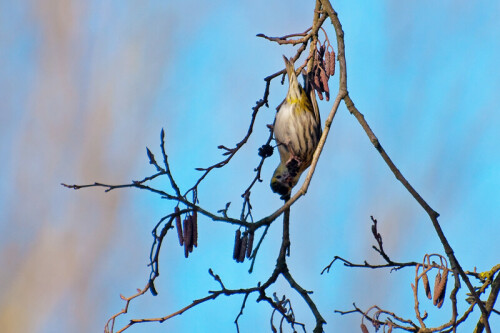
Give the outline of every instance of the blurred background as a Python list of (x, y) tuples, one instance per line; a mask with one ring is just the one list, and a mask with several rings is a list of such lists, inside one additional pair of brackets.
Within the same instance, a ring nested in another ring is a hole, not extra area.
[[(200, 174), (193, 168), (208, 166), (223, 159), (217, 145), (234, 146), (247, 132), (252, 107), (264, 94), (264, 77), (283, 68), (282, 54), (292, 56), (295, 50), (255, 37), (259, 32), (275, 37), (306, 30), (312, 22), (314, 1), (254, 1), (245, 3), (222, 1), (0, 1), (0, 174), (0, 326), (4, 332), (101, 332), (107, 319), (125, 306), (119, 295), (130, 295), (146, 285), (149, 275), (148, 261), (154, 224), (173, 211), (174, 204), (149, 193), (125, 188), (107, 193), (97, 188), (75, 191), (63, 188), (59, 183), (84, 184), (96, 181), (119, 184), (141, 179), (156, 171), (148, 163), (145, 146), (159, 155), (160, 131), (163, 127), (172, 170), (183, 192), (192, 186)], [(464, 269), (484, 271), (499, 263), (500, 153), (500, 68), (499, 1), (392, 1), (333, 1), (345, 30), (349, 93), (400, 170), (440, 216), (440, 222)], [(339, 316), (334, 310), (350, 310), (353, 302), (365, 309), (375, 304), (413, 320), (412, 269), (397, 272), (348, 269), (337, 263), (329, 274), (319, 275), (335, 254), (356, 262), (383, 263), (372, 247), (370, 214), (378, 219), (386, 251), (394, 261), (420, 261), (426, 253), (444, 253), (427, 216), (389, 171), (357, 122), (342, 105), (336, 117), (309, 191), (292, 209), (290, 268), (297, 281), (310, 291), (327, 322), (326, 332), (359, 331), (360, 315)], [(219, 287), (207, 273), (211, 267), (230, 288), (249, 287), (268, 278), (279, 249), (281, 222), (273, 223), (258, 255), (254, 274), (248, 275), (249, 261), (239, 265), (231, 259), (235, 227), (199, 218), (199, 247), (185, 260), (174, 233), (170, 233), (162, 249), (156, 298), (148, 293), (131, 304), (129, 313), (115, 323), (119, 329), (130, 319), (168, 315)], [(288, 89), (277, 80), (271, 84), (270, 107), (260, 109), (253, 137), (227, 167), (213, 172), (199, 188), (200, 205), (215, 211), (232, 202), (228, 215), (240, 216), (241, 195), (253, 177), (258, 160), (257, 150), (265, 141), (276, 110)], [(139, 324), (126, 332), (233, 332), (242, 297), (222, 297), (163, 323)], [(256, 220), (271, 213), (282, 204), (267, 184), (279, 158), (276, 153), (264, 164), (263, 182), (252, 189), (253, 214)], [(269, 332), (270, 307), (250, 296), (240, 321), (241, 332)], [(280, 279), (272, 291), (290, 297), (298, 321), (312, 329), (313, 316), (287, 284)], [(422, 296), (421, 309), (429, 312), (429, 325), (443, 323), (450, 315), (449, 299), (439, 312)], [(478, 318), (477, 308), (460, 331), (471, 332)], [(319, 103), (324, 121), (333, 102)], [(491, 327), (500, 327), (499, 315), (491, 315)], [(170, 191), (167, 178), (154, 184)], [(332, 91), (337, 87), (338, 76), (330, 80)], [(327, 33), (334, 39), (333, 28), (326, 22)]]

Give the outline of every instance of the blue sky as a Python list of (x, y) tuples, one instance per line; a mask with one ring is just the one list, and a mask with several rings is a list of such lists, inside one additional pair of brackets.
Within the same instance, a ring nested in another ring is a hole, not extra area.
[[(252, 107), (264, 93), (264, 77), (283, 68), (282, 54), (293, 56), (294, 49), (254, 37), (259, 33), (275, 36), (304, 31), (311, 24), (313, 4), (304, 1), (270, 2), (202, 2), (64, 1), (52, 0), (42, 6), (34, 1), (0, 2), (0, 154), (6, 157), (0, 167), (0, 264), (7, 269), (0, 273), (0, 325), (13, 332), (100, 332), (107, 318), (124, 306), (118, 295), (129, 295), (147, 283), (151, 229), (161, 217), (173, 211), (174, 204), (140, 191), (125, 190), (105, 194), (96, 188), (75, 192), (61, 188), (58, 183), (125, 182), (149, 175), (155, 170), (148, 164), (145, 146), (158, 155), (160, 128), (166, 131), (166, 146), (174, 176), (183, 190), (192, 186), (199, 174), (194, 168), (210, 165), (222, 159), (217, 145), (232, 146), (242, 138), (248, 126)], [(334, 2), (345, 32), (349, 94), (397, 166), (428, 203), (441, 214), (440, 222), (464, 269), (486, 270), (497, 264), (500, 196), (500, 112), (500, 69), (500, 28), (496, 19), (500, 6), (497, 2), (433, 1)], [(444, 253), (425, 213), (395, 179), (354, 118), (342, 104), (308, 192), (292, 209), (290, 270), (305, 289), (315, 290), (313, 297), (328, 323), (326, 331), (348, 331), (359, 327), (359, 315), (339, 316), (334, 309), (350, 309), (352, 302), (366, 309), (375, 304), (413, 319), (412, 293), (413, 269), (393, 273), (347, 269), (338, 264), (328, 275), (318, 275), (335, 254), (356, 261), (382, 262), (371, 248), (370, 215), (378, 219), (386, 250), (394, 261), (419, 261), (427, 253)], [(200, 219), (200, 245), (186, 261), (173, 233), (163, 248), (157, 298), (147, 294), (132, 304), (129, 315), (118, 326), (133, 318), (161, 316), (174, 312), (218, 286), (207, 273), (211, 267), (229, 287), (246, 287), (266, 279), (273, 268), (280, 241), (280, 222), (273, 224), (262, 247), (253, 275), (248, 275), (248, 263), (236, 264), (231, 257), (235, 227)], [(200, 205), (216, 212), (231, 200), (230, 216), (239, 216), (242, 194), (258, 162), (257, 150), (267, 139), (267, 128), (288, 88), (277, 81), (271, 84), (270, 107), (261, 109), (252, 138), (226, 168), (214, 171), (200, 186)], [(233, 296), (205, 304), (163, 324), (143, 324), (131, 328), (129, 332), (235, 332), (234, 321), (242, 300)], [(253, 215), (258, 219), (278, 209), (281, 200), (267, 186), (278, 161), (276, 154), (263, 165), (263, 182), (252, 190)], [(270, 308), (250, 297), (240, 324), (241, 332), (269, 331)], [(312, 325), (312, 316), (282, 280), (273, 291), (290, 297), (299, 321)], [(449, 299), (439, 312), (423, 300), (421, 307), (430, 312), (430, 324), (448, 319)], [(320, 102), (321, 117), (325, 120), (333, 102)], [(474, 311), (471, 324), (461, 329), (470, 332), (479, 313)], [(492, 316), (491, 326), (500, 326), (499, 316)], [(335, 38), (331, 25), (324, 24), (331, 39)], [(168, 179), (154, 184), (168, 190)], [(331, 87), (337, 87), (337, 76), (331, 79)]]

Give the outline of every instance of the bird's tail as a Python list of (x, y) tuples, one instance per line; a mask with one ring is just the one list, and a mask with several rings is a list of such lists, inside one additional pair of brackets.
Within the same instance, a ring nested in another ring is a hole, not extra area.
[(289, 86), (289, 91), (299, 92), (299, 88), (300, 84), (299, 84), (295, 70), (293, 61), (289, 60), (286, 56), (283, 55), (284, 60), (288, 78), (289, 78), (289, 82), (290, 88)]

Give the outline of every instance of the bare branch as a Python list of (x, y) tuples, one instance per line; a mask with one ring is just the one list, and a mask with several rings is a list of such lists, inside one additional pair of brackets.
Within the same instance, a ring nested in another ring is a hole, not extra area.
[[(411, 332), (424, 332), (453, 331), (466, 320), (476, 304), (481, 310), (481, 318), (477, 324), (475, 332), (490, 331), (488, 319), (491, 313), (497, 313), (494, 307), (500, 288), (500, 266), (491, 270), (489, 274), (464, 272), (444, 234), (438, 221), (439, 214), (433, 210), (402, 174), (382, 146), (363, 116), (355, 106), (348, 93), (344, 38), (344, 33), (338, 17), (329, 0), (316, 0), (312, 26), (302, 33), (291, 34), (280, 37), (269, 37), (263, 34), (256, 35), (281, 45), (286, 44), (299, 46), (291, 60), (297, 62), (309, 44), (309, 54), (296, 71), (300, 74), (307, 66), (307, 76), (313, 78), (312, 86), (321, 100), (324, 93), (328, 101), (330, 91), (328, 80), (335, 72), (335, 53), (323, 25), (328, 16), (335, 30), (337, 45), (337, 57), (339, 64), (339, 89), (325, 123), (323, 132), (313, 156), (310, 168), (301, 186), (292, 197), (288, 196), (282, 206), (269, 215), (254, 221), (250, 197), (253, 186), (262, 181), (261, 172), (266, 158), (272, 155), (273, 127), (269, 125), (269, 136), (259, 152), (260, 161), (254, 169), (255, 175), (242, 195), (243, 201), (239, 219), (228, 217), (229, 202), (217, 215), (201, 207), (198, 198), (198, 187), (211, 171), (226, 166), (247, 142), (252, 134), (259, 110), (264, 106), (269, 107), (268, 102), (271, 81), (281, 76), (284, 80), (285, 69), (266, 77), (263, 98), (258, 100), (252, 110), (250, 121), (246, 134), (231, 148), (219, 144), (224, 159), (210, 166), (196, 169), (203, 173), (183, 195), (171, 172), (165, 147), (165, 132), (161, 131), (161, 151), (164, 165), (159, 165), (149, 147), (146, 151), (149, 163), (155, 167), (157, 173), (128, 184), (113, 185), (97, 182), (85, 185), (61, 185), (74, 190), (92, 187), (102, 187), (106, 192), (123, 188), (135, 188), (151, 192), (176, 203), (174, 212), (160, 219), (153, 230), (153, 242), (150, 253), (151, 272), (146, 287), (130, 297), (121, 296), (126, 307), (109, 319), (105, 327), (105, 332), (113, 332), (116, 318), (127, 313), (130, 302), (150, 290), (153, 295), (157, 294), (154, 283), (159, 274), (159, 260), (160, 250), (168, 231), (176, 225), (180, 245), (184, 247), (186, 259), (197, 243), (197, 212), (212, 220), (238, 226), (233, 256), (237, 262), (243, 262), (246, 257), (252, 259), (249, 272), (253, 270), (257, 254), (271, 224), (283, 214), (282, 240), (275, 267), (266, 281), (250, 288), (228, 289), (219, 277), (210, 268), (209, 273), (219, 285), (219, 290), (209, 291), (207, 296), (197, 299), (177, 311), (163, 317), (134, 319), (117, 332), (121, 332), (138, 323), (151, 322), (162, 322), (181, 314), (198, 305), (215, 299), (219, 296), (243, 295), (241, 307), (234, 321), (239, 333), (238, 320), (242, 315), (250, 294), (258, 294), (256, 302), (265, 301), (272, 309), (270, 322), (272, 330), (277, 332), (273, 315), (280, 313), (279, 328), (281, 332), (286, 321), (295, 332), (295, 326), (301, 326), (305, 333), (305, 325), (297, 321), (290, 300), (285, 296), (280, 298), (275, 294), (270, 298), (268, 289), (281, 276), (287, 281), (292, 289), (300, 295), (316, 319), (314, 332), (321, 333), (326, 322), (311, 297), (312, 291), (308, 291), (298, 284), (287, 266), (287, 258), (290, 254), (291, 248), (289, 229), (290, 219), (290, 208), (298, 199), (306, 194), (336, 114), (342, 101), (357, 120), (373, 145), (394, 175), (427, 213), (448, 257), (454, 278), (454, 288), (451, 292), (452, 312), (450, 320), (438, 327), (426, 328), (425, 321), (428, 312), (420, 313), (418, 289), (421, 281), (428, 297), (432, 297), (428, 274), (431, 270), (436, 273), (433, 302), (438, 309), (444, 303), (448, 274), (448, 262), (443, 256), (436, 254), (426, 255), (422, 263), (413, 262), (394, 262), (385, 251), (382, 237), (377, 226), (377, 220), (372, 217), (372, 233), (376, 241), (373, 248), (386, 263), (374, 265), (367, 262), (356, 264), (338, 256), (320, 273), (329, 272), (336, 260), (348, 267), (397, 270), (407, 267), (415, 267), (415, 281), (412, 285), (415, 311), (419, 326), (412, 321), (376, 306), (362, 312), (353, 302), (354, 310), (336, 312), (341, 314), (360, 313), (362, 331), (367, 330), (364, 320), (369, 320), (378, 332), (381, 326), (390, 330), (397, 328)], [(460, 287), (460, 280), (464, 281), (471, 293), (470, 306), (458, 320), (456, 295)], [(164, 175), (169, 178), (171, 190), (164, 190), (149, 186), (148, 182)], [(261, 226), (266, 228), (252, 253), (254, 234)], [(474, 277), (484, 284), (474, 289), (467, 275)], [(483, 303), (479, 297), (491, 285), (491, 290), (487, 302)], [(325, 33), (325, 40), (320, 43), (318, 35), (320, 28)], [(431, 262), (429, 258), (435, 256), (440, 259), (439, 263)], [(180, 204), (186, 205), (186, 209), (179, 209)], [(184, 215), (184, 225), (181, 224), (181, 215)], [(190, 192), (193, 199), (187, 199)]]
[(396, 177), (428, 214), (439, 238), (450, 261), (451, 267), (455, 274), (456, 280), (460, 276), (467, 286), (481, 310), (483, 320), (488, 332), (490, 332), (488, 320), (488, 312), (478, 296), (468, 278), (461, 267), (437, 220), (439, 214), (430, 207), (427, 203), (410, 184), (395, 165), (382, 147), (379, 141), (365, 120), (364, 116), (357, 110), (347, 92), (347, 78), (345, 61), (344, 34), (340, 23), (337, 14), (332, 7), (330, 1), (326, 0), (321, 0), (324, 9), (328, 14), (335, 29), (337, 34), (338, 54), (340, 69), (340, 91), (345, 91), (343, 98), (348, 109), (356, 118), (366, 133), (372, 143)]

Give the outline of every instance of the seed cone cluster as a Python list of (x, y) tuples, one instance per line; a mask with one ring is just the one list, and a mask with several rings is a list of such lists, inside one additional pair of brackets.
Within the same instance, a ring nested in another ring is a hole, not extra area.
[(330, 96), (328, 83), (329, 77), (335, 75), (335, 53), (332, 46), (327, 43), (325, 43), (318, 48), (313, 62), (313, 68), (312, 72), (313, 78), (311, 84), (313, 88), (317, 93), (320, 100), (323, 100), (323, 93), (325, 93), (326, 101), (329, 101)]
[(184, 247), (184, 254), (187, 259), (189, 255), (192, 252), (194, 247), (197, 247), (198, 243), (197, 213), (194, 209), (191, 214), (187, 214), (181, 223), (181, 217), (180, 210), (177, 206), (175, 209), (175, 220), (178, 237), (180, 245)]
[(235, 233), (235, 242), (233, 252), (233, 259), (237, 262), (244, 262), (245, 257), (250, 258), (253, 249), (254, 233), (252, 232), (246, 231), (242, 233), (239, 228)]

